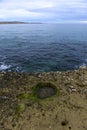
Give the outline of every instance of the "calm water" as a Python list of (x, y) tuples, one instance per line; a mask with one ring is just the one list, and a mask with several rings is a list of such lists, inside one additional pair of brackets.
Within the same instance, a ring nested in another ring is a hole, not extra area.
[(26, 25), (0, 25), (0, 70), (17, 71), (36, 72), (49, 71), (70, 70), (78, 68), (80, 66), (87, 65), (87, 24), (32, 24)]

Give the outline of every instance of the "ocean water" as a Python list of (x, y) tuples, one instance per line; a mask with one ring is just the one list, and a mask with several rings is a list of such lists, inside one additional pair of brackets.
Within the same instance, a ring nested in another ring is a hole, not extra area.
[(24, 24), (16, 25), (18, 24), (11, 25), (7, 24), (9, 25), (0, 25), (0, 71), (4, 70), (5, 71), (13, 71), (30, 72), (57, 71), (72, 70), (77, 68), (80, 66), (86, 66), (87, 64), (87, 24)]

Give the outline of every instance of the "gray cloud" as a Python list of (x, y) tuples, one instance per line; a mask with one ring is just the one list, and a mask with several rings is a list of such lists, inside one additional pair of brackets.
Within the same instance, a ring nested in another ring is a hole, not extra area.
[(57, 22), (62, 21), (87, 21), (87, 1), (85, 0), (48, 0), (50, 1), (44, 0), (12, 0), (0, 0), (0, 20), (14, 20), (31, 21), (37, 21), (37, 20), (45, 22), (44, 21), (50, 22), (48, 21), (53, 21)]

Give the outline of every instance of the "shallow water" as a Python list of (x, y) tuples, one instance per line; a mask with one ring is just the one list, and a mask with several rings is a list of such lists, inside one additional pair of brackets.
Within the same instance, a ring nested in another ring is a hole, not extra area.
[(87, 65), (87, 24), (28, 24), (18, 25), (14, 24), (16, 25), (0, 25), (0, 70), (14, 71), (33, 72), (53, 71), (57, 71), (62, 70), (60, 71), (66, 70), (70, 70), (78, 68), (79, 66), (83, 66)]

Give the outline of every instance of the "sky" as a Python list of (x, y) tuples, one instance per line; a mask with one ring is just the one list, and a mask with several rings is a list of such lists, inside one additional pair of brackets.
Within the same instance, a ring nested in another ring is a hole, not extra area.
[(87, 0), (0, 0), (0, 21), (20, 21), (37, 22), (80, 22), (87, 23)]

